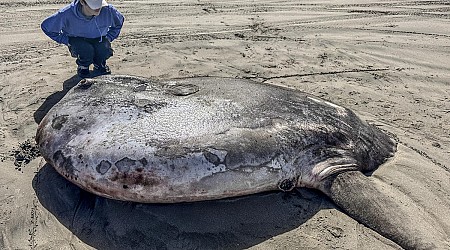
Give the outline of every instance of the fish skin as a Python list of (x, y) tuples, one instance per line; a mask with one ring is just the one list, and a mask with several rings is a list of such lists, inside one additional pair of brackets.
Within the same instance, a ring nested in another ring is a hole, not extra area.
[(159, 81), (140, 77), (111, 75), (83, 80), (50, 110), (39, 126), (36, 139), (44, 158), (62, 175), (83, 189), (105, 197), (122, 200), (153, 203), (167, 203), (196, 201), (238, 196), (278, 189), (288, 191), (295, 187), (317, 188), (323, 179), (344, 171), (357, 170), (364, 172), (372, 171), (395, 153), (397, 144), (379, 129), (361, 120), (351, 110), (299, 91), (242, 79), (205, 77)]

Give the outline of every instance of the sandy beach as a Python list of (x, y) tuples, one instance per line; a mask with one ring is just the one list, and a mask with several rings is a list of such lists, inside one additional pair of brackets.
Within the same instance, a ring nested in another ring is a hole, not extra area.
[[(450, 246), (450, 113), (450, 6), (448, 1), (354, 1), (346, 0), (330, 1), (256, 0), (250, 1), (158, 0), (108, 0), (124, 14), (126, 20), (119, 38), (112, 43), (114, 55), (108, 62), (113, 74), (126, 74), (158, 79), (204, 76), (243, 78), (300, 90), (352, 109), (361, 117), (392, 135), (398, 141), (398, 151), (393, 159), (381, 166), (370, 176), (383, 192), (399, 201), (410, 216), (429, 223), (416, 225), (422, 229), (432, 228), (439, 233), (432, 236), (439, 246)], [(75, 62), (65, 46), (53, 42), (39, 29), (42, 20), (71, 2), (67, 0), (0, 0), (0, 141), (0, 249), (355, 249), (401, 249), (398, 245), (348, 216), (320, 191), (299, 188), (290, 193), (273, 192), (223, 200), (169, 205), (132, 203), (105, 199), (83, 191), (60, 176), (38, 155), (34, 138), (38, 124), (51, 107), (60, 100), (78, 81)]]

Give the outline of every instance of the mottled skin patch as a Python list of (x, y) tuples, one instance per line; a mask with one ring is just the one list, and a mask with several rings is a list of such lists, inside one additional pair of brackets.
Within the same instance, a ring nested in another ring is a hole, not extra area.
[(129, 171), (131, 167), (133, 167), (135, 166), (137, 161), (135, 160), (133, 160), (127, 157), (124, 158), (116, 162), (115, 165), (118, 168), (119, 172), (120, 172), (124, 173)]
[(169, 104), (165, 102), (155, 102), (144, 99), (139, 99), (135, 101), (134, 100), (134, 104), (139, 107), (145, 112), (148, 113), (152, 113), (157, 111), (167, 106)]
[(66, 121), (67, 123), (68, 115), (62, 115), (60, 116), (55, 117), (52, 121), (52, 128), (57, 129), (55, 130), (60, 130), (64, 124)]
[(110, 169), (112, 165), (109, 161), (103, 160), (96, 166), (96, 168), (97, 172), (103, 175)]
[(175, 83), (172, 85), (168, 85), (167, 88), (168, 92), (176, 96), (186, 96), (195, 93), (199, 91), (199, 87), (195, 85), (191, 84), (179, 84)]
[(204, 151), (204, 155), (207, 160), (216, 166), (221, 165), (219, 164), (223, 163), (218, 156), (210, 152), (206, 151), (205, 153)]
[(60, 166), (65, 174), (66, 177), (71, 177), (75, 176), (75, 171), (72, 160), (72, 156), (67, 156), (69, 157), (64, 156), (64, 155), (61, 150), (57, 151), (53, 154), (53, 161), (56, 165)]

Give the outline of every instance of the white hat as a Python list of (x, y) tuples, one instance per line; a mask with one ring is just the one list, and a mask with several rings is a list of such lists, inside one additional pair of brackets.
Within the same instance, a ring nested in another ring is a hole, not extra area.
[(90, 8), (94, 10), (95, 10), (108, 5), (108, 3), (104, 0), (85, 0), (85, 1)]

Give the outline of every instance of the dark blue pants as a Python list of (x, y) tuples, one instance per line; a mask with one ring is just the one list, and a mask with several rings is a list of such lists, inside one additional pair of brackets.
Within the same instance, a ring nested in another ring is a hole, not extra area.
[(69, 50), (72, 57), (77, 58), (75, 63), (79, 66), (89, 67), (92, 64), (102, 67), (106, 66), (106, 60), (113, 55), (113, 51), (111, 47), (111, 43), (109, 41), (106, 37), (98, 38), (69, 37)]

